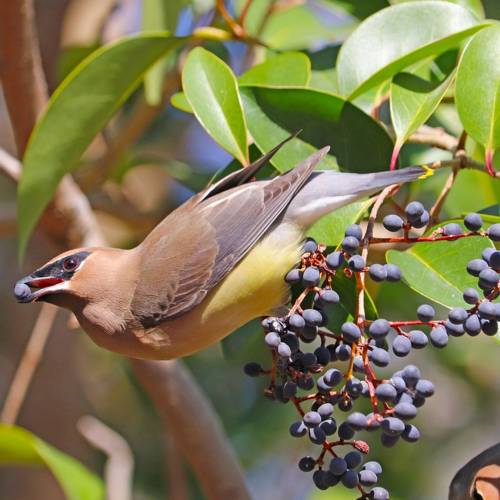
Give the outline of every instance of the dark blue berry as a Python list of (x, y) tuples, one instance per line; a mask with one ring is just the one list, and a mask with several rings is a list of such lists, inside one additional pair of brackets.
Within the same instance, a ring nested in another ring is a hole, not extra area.
[(361, 331), (357, 325), (351, 322), (345, 322), (341, 327), (341, 332), (343, 336), (344, 339), (349, 342), (354, 342), (359, 339), (361, 335)]
[(360, 241), (361, 241), (363, 235), (362, 232), (361, 226), (357, 224), (352, 224), (346, 229), (345, 234), (345, 236), (348, 237), (350, 236), (355, 238)]
[(406, 424), (405, 428), (401, 436), (403, 439), (409, 442), (416, 442), (420, 437), (420, 433), (418, 429), (418, 428), (413, 425), (409, 424)]
[(477, 291), (473, 288), (468, 288), (464, 290), (463, 294), (463, 298), (465, 302), (472, 305), (476, 304), (479, 300), (479, 295)]
[(464, 223), (465, 227), (471, 231), (475, 232), (480, 230), (483, 224), (483, 221), (480, 215), (476, 213), (470, 213), (466, 215), (464, 219)]
[(500, 241), (500, 223), (496, 223), (489, 227), (489, 228), (487, 232), (488, 235), (491, 240), (496, 242)]
[(346, 461), (341, 457), (336, 457), (331, 460), (330, 464), (329, 469), (335, 476), (342, 476), (346, 471), (348, 467)]
[(408, 204), (405, 208), (405, 213), (407, 217), (411, 222), (416, 221), (417, 221), (424, 212), (425, 210), (424, 206), (419, 202), (417, 201), (413, 201)]
[(303, 273), (302, 278), (302, 283), (304, 287), (315, 287), (319, 285), (320, 279), (320, 271), (316, 267), (310, 266), (312, 267), (307, 267)]
[(348, 416), (346, 420), (346, 421), (354, 430), (358, 431), (366, 428), (367, 424), (367, 419), (365, 415), (359, 412), (354, 412)]
[(304, 436), (307, 432), (307, 428), (305, 424), (301, 421), (297, 421), (297, 422), (292, 423), (289, 429), (290, 434), (294, 437), (300, 437)]
[(384, 281), (387, 277), (387, 273), (386, 269), (384, 265), (379, 264), (375, 263), (377, 264), (372, 264), (369, 268), (369, 275), (374, 281), (379, 282)]
[(315, 240), (311, 239), (309, 239), (304, 243), (303, 248), (303, 252), (306, 253), (312, 253), (316, 252), (318, 246)]
[(488, 265), (484, 260), (480, 259), (474, 259), (470, 261), (469, 261), (467, 265), (467, 272), (473, 276), (478, 277), (480, 273), (480, 272), (488, 267)]
[(308, 456), (301, 458), (298, 464), (299, 469), (305, 472), (307, 472), (311, 471), (315, 468), (316, 464), (315, 458)]
[(327, 265), (332, 269), (336, 269), (342, 266), (343, 262), (344, 262), (344, 258), (342, 253), (338, 251), (331, 253), (327, 256), (326, 261)]
[(462, 229), (460, 225), (456, 223), (448, 223), (450, 224), (446, 224), (443, 228), (443, 233), (447, 236), (454, 236), (462, 234)]
[(345, 459), (348, 468), (350, 469), (354, 469), (358, 467), (361, 463), (362, 462), (362, 458), (361, 454), (357, 451), (350, 451), (352, 452), (348, 452), (344, 457), (344, 461)]
[(402, 229), (404, 222), (402, 218), (395, 214), (391, 214), (386, 216), (385, 216), (383, 220), (383, 225), (388, 231), (392, 232), (396, 232)]
[(348, 260), (348, 265), (350, 269), (356, 272), (360, 272), (364, 269), (366, 265), (365, 261), (363, 257), (359, 255), (354, 255)]
[(423, 304), (418, 307), (417, 311), (417, 315), (420, 321), (427, 322), (431, 321), (435, 316), (435, 312), (434, 308), (430, 305), (427, 304)]
[(410, 339), (403, 335), (399, 335), (393, 340), (392, 349), (395, 355), (399, 357), (404, 357), (410, 353), (411, 349), (411, 343)]
[(410, 341), (413, 348), (417, 349), (421, 349), (425, 347), (428, 343), (428, 339), (427, 335), (423, 332), (419, 330), (414, 330), (410, 332)]
[(358, 248), (360, 244), (360, 241), (356, 238), (352, 236), (348, 236), (343, 239), (341, 245), (344, 251), (350, 254), (353, 254)]
[(404, 431), (405, 427), (404, 422), (400, 419), (395, 417), (387, 417), (382, 420), (381, 425), (382, 432), (390, 436), (399, 436)]
[(438, 348), (442, 348), (446, 346), (448, 342), (448, 334), (446, 330), (443, 326), (436, 326), (431, 330), (430, 335), (430, 340), (433, 345)]
[(401, 280), (401, 271), (398, 266), (397, 266), (393, 264), (385, 264), (385, 268), (387, 276), (386, 280), (390, 282), (397, 282)]
[(368, 330), (370, 336), (375, 339), (384, 337), (389, 333), (390, 329), (390, 325), (388, 321), (382, 318), (379, 318), (371, 323)]
[(391, 402), (395, 401), (397, 396), (397, 392), (396, 388), (392, 385), (388, 383), (383, 383), (378, 385), (375, 391), (375, 393), (378, 399), (385, 402)]

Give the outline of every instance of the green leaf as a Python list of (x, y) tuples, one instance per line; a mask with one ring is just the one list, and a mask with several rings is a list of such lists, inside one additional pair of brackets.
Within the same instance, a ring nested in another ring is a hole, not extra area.
[[(150, 32), (167, 31), (174, 33), (176, 28), (178, 16), (183, 6), (187, 3), (186, 0), (145, 0), (143, 3), (142, 28), (144, 32)], [(168, 64), (168, 58), (162, 58), (145, 75), (144, 82), (145, 98), (149, 105), (156, 106), (161, 103), (164, 77)]]
[(307, 154), (326, 145), (330, 145), (340, 167), (348, 171), (361, 172), (384, 170), (388, 167), (392, 149), (392, 142), (386, 132), (375, 120), (353, 105), (338, 96), (311, 89), (291, 89), (245, 88), (242, 93), (249, 130), (260, 150), (267, 151), (291, 133), (302, 130), (299, 136), (302, 142), (292, 141), (274, 156), (273, 163), (279, 170), (284, 171), (295, 165), (294, 161), (304, 159), (303, 154), (307, 148), (301, 147), (300, 153), (290, 157), (291, 152), (305, 143), (309, 145)]
[(246, 125), (236, 79), (230, 68), (221, 59), (199, 46), (191, 51), (186, 60), (182, 75), (182, 82), (184, 93), (198, 120), (215, 141), (243, 164), (248, 164), (248, 151)]
[(279, 50), (297, 50), (309, 48), (313, 46), (317, 46), (320, 42), (333, 42), (338, 40), (351, 29), (354, 21), (350, 21), (345, 25), (336, 26), (334, 30), (327, 26), (314, 14), (312, 10), (306, 6), (295, 6), (287, 8), (275, 10), (273, 14), (269, 17), (259, 38), (271, 48)]
[(54, 92), (44, 113), (37, 124), (31, 136), (23, 161), (24, 165), (18, 191), (19, 253), (23, 255), (28, 238), (35, 224), (52, 197), (59, 182), (65, 174), (77, 168), (79, 159), (94, 137), (139, 84), (145, 72), (161, 57), (185, 40), (171, 37), (166, 34), (151, 34), (125, 38), (113, 44), (103, 47), (92, 54), (76, 67)]
[(49, 469), (58, 481), (68, 500), (104, 500), (104, 488), (101, 480), (76, 460), (54, 448), (24, 429), (14, 426), (0, 425), (0, 464), (4, 465), (11, 464), (44, 465)]
[(393, 78), (390, 90), (390, 105), (391, 119), (396, 135), (396, 140), (392, 161), (395, 162), (402, 146), (414, 131), (428, 120), (439, 104), (445, 95), (451, 84), (455, 74), (454, 70), (448, 77), (441, 82), (433, 82), (420, 78), (419, 76), (408, 73), (399, 73)]
[(352, 99), (378, 84), (390, 78), (395, 74), (414, 63), (427, 57), (439, 54), (457, 45), (461, 41), (484, 27), (471, 12), (456, 4), (434, 1), (413, 2), (392, 6), (382, 10), (365, 20), (344, 43), (339, 54), (337, 71), (340, 93)]
[(178, 92), (174, 94), (173, 94), (171, 98), (171, 104), (176, 108), (187, 113), (193, 113), (193, 109), (188, 101), (184, 92)]
[(349, 225), (358, 221), (366, 211), (370, 204), (369, 200), (364, 200), (355, 202), (340, 208), (318, 220), (308, 231), (307, 234), (318, 242), (334, 247), (338, 246), (344, 237), (344, 231)]
[(467, 263), (471, 260), (480, 257), (482, 252), (485, 248), (493, 246), (490, 240), (484, 237), (474, 236), (459, 239), (455, 241), (443, 241), (424, 243), (416, 243), (409, 250), (402, 252), (390, 249), (386, 254), (388, 262), (397, 265), (401, 268), (404, 282), (414, 290), (424, 296), (448, 308), (457, 307), (469, 307), (463, 300), (462, 293), (465, 288), (477, 286), (477, 279), (468, 274), (466, 270)]
[(390, 5), (390, 1), (386, 0), (327, 0), (331, 3), (335, 5), (349, 13), (359, 19), (363, 19)]
[(253, 67), (237, 79), (240, 86), (290, 87), (293, 86), (307, 86), (311, 75), (311, 64), (309, 59), (305, 54), (298, 52), (288, 52), (268, 59), (264, 62)]
[[(469, 10), (479, 19), (484, 19), (485, 15), (484, 9), (481, 0), (439, 0), (441, 1), (453, 3), (461, 6)], [(410, 1), (419, 2), (423, 0), (392, 0), (393, 4), (409, 2)]]
[(458, 68), (456, 86), (456, 104), (459, 115), (465, 129), (475, 140), (485, 147), (486, 152), (487, 164), (491, 168), (493, 152), (500, 147), (500, 25), (489, 28), (475, 35), (466, 48)]
[[(354, 317), (356, 312), (357, 294), (355, 277), (347, 278), (343, 272), (338, 272), (333, 280), (333, 288), (339, 295), (341, 304), (350, 315)], [(366, 318), (370, 320), (376, 319), (378, 315), (377, 309), (369, 293), (365, 290), (365, 310)]]
[(324, 91), (329, 93), (338, 94), (338, 90), (336, 72), (335, 68), (330, 69), (320, 70), (315, 70), (311, 71), (311, 76), (310, 81), (308, 86), (313, 89), (320, 90)]

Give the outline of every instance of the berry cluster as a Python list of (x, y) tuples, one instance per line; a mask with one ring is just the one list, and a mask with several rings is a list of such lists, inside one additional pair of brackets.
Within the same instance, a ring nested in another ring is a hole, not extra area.
[[(356, 281), (358, 290), (364, 291), (364, 278), (366, 274), (376, 281), (397, 281), (401, 279), (401, 269), (391, 264), (366, 264), (369, 244), (388, 240), (372, 237), (368, 230), (364, 237), (360, 226), (355, 224), (348, 227), (339, 249), (328, 254), (326, 247), (311, 240), (306, 241), (300, 265), (288, 273), (285, 279), (289, 284), (301, 287), (301, 292), (285, 317), (267, 317), (261, 322), (265, 332), (265, 342), (272, 354), (272, 365), (269, 370), (254, 362), (245, 365), (245, 372), (251, 376), (266, 375), (270, 381), (265, 393), (270, 398), (284, 403), (292, 402), (301, 418), (290, 425), (290, 433), (294, 438), (306, 437), (321, 449), (316, 456), (304, 456), (297, 464), (302, 471), (313, 472), (313, 483), (322, 490), (339, 484), (360, 490), (360, 498), (389, 499), (389, 491), (377, 485), (382, 469), (378, 462), (369, 461), (362, 465), (363, 455), (369, 452), (369, 445), (355, 436), (358, 431), (379, 432), (382, 446), (392, 447), (400, 440), (415, 442), (421, 437), (418, 428), (408, 421), (416, 417), (417, 411), (434, 392), (434, 384), (423, 378), (417, 366), (410, 365), (386, 378), (378, 378), (374, 367), (387, 367), (391, 361), (390, 350), (397, 357), (405, 357), (412, 349), (423, 349), (429, 342), (440, 349), (448, 343), (449, 335), (478, 335), (481, 330), (488, 335), (495, 334), (500, 316), (500, 305), (491, 302), (499, 296), (498, 272), (500, 268), (500, 252), (490, 248), (483, 252), (482, 259), (475, 259), (468, 264), (467, 271), (480, 279), (478, 285), (485, 295), (483, 300), (475, 289), (468, 288), (464, 293), (464, 300), (473, 307), (468, 310), (457, 308), (451, 310), (447, 320), (435, 320), (435, 312), (432, 306), (423, 303), (416, 312), (417, 321), (366, 320), (361, 304), (363, 296), (358, 297), (357, 310), (351, 321), (345, 321), (336, 332), (328, 329), (327, 309), (341, 302), (341, 298), (335, 288), (335, 277), (340, 273)], [(411, 202), (405, 209), (406, 221), (396, 215), (387, 215), (383, 221), (385, 228), (393, 232), (403, 230), (405, 234), (400, 240), (413, 242), (449, 239), (477, 235), (500, 241), (500, 224), (492, 225), (487, 232), (480, 232), (483, 223), (479, 214), (469, 214), (463, 222), (470, 233), (463, 233), (461, 225), (450, 223), (436, 231), (429, 237), (409, 238), (409, 229), (425, 227), (431, 217), (420, 202)], [(370, 401), (371, 412), (367, 414), (352, 410), (357, 398), (365, 398)], [(340, 423), (337, 411), (349, 414)], [(347, 452), (340, 453), (338, 448), (351, 447)], [(306, 344), (314, 344), (309, 350)]]

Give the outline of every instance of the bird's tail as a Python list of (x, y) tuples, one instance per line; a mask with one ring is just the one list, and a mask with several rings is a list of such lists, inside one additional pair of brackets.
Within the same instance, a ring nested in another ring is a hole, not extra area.
[(432, 175), (432, 171), (426, 167), (415, 166), (393, 171), (387, 171), (364, 174), (345, 173), (330, 171), (317, 171), (313, 173), (307, 182), (294, 198), (285, 212), (285, 219), (292, 221), (300, 226), (307, 227), (324, 215), (366, 196), (371, 195), (389, 185), (404, 183)]

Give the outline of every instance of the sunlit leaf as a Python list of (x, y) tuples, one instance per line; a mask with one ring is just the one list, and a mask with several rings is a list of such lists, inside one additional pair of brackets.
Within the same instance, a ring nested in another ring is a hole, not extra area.
[(193, 110), (191, 106), (186, 97), (184, 92), (178, 92), (174, 94), (173, 94), (170, 101), (171, 101), (172, 106), (173, 106), (178, 109), (187, 113), (193, 113)]
[(25, 465), (45, 465), (52, 473), (58, 481), (68, 500), (104, 500), (104, 488), (101, 479), (91, 472), (76, 460), (56, 449), (24, 429), (14, 426), (0, 425), (0, 465), (20, 464)]
[(413, 74), (407, 73), (399, 73), (393, 78), (390, 90), (390, 103), (391, 119), (396, 135), (396, 142), (391, 164), (396, 161), (400, 148), (417, 128), (426, 122), (430, 117), (445, 95), (453, 80), (455, 73), (454, 70), (448, 77), (441, 82), (433, 82), (425, 80)]
[(310, 60), (305, 54), (298, 52), (288, 52), (268, 59), (264, 62), (253, 67), (237, 79), (240, 86), (260, 86), (273, 87), (296, 86), (306, 86), (310, 78)]
[(459, 239), (455, 241), (443, 241), (414, 244), (410, 249), (404, 252), (393, 250), (387, 251), (387, 261), (397, 265), (401, 268), (404, 282), (414, 290), (424, 296), (438, 303), (450, 308), (455, 307), (469, 307), (463, 300), (462, 294), (464, 289), (470, 287), (477, 287), (477, 279), (467, 273), (466, 268), (468, 262), (473, 259), (481, 257), (481, 253), (485, 248), (493, 246), (489, 239), (481, 236), (473, 236)]
[(51, 199), (59, 182), (64, 175), (77, 167), (79, 159), (94, 137), (139, 84), (146, 71), (161, 57), (185, 40), (163, 34), (133, 36), (104, 47), (93, 53), (74, 69), (56, 90), (50, 100), (47, 108), (34, 129), (23, 160), (24, 165), (18, 191), (19, 252), (23, 254), (29, 236), (36, 222)]
[(195, 115), (205, 129), (217, 143), (244, 164), (248, 163), (248, 151), (246, 125), (238, 89), (236, 78), (229, 66), (216, 56), (203, 48), (197, 47), (190, 52), (186, 60), (182, 75), (182, 84), (185, 95)]
[(362, 200), (350, 204), (340, 208), (318, 220), (308, 231), (308, 235), (317, 241), (335, 247), (340, 244), (344, 236), (345, 229), (351, 224), (357, 222), (366, 211), (370, 204), (369, 200)]
[[(186, 0), (145, 0), (142, 4), (143, 9), (142, 24), (142, 28), (144, 32), (149, 32), (168, 31), (175, 34), (177, 18), (182, 8), (187, 2)], [(145, 97), (147, 102), (152, 106), (159, 105), (162, 99), (163, 81), (168, 62), (168, 58), (162, 58), (145, 74), (144, 83)]]
[(461, 41), (485, 26), (468, 10), (452, 3), (435, 1), (410, 2), (389, 7), (378, 12), (364, 21), (344, 43), (339, 54), (337, 72), (340, 92), (352, 99), (416, 62), (430, 56), (439, 54), (457, 45)]
[(465, 50), (457, 72), (456, 93), (456, 106), (465, 130), (478, 142), (486, 148), (486, 164), (492, 169), (492, 158), (494, 151), (500, 147), (500, 26), (493, 26), (475, 35)]
[[(310, 89), (289, 89), (245, 88), (242, 92), (250, 133), (261, 150), (268, 150), (287, 136), (301, 129), (300, 140), (310, 145), (308, 154), (319, 148), (330, 145), (340, 167), (348, 171), (361, 172), (384, 170), (388, 167), (392, 149), (392, 142), (385, 130), (371, 117), (350, 103), (338, 96)], [(293, 141), (275, 155), (273, 163), (280, 169), (289, 169), (294, 165), (289, 154), (300, 142)], [(293, 160), (305, 158), (294, 156)]]

